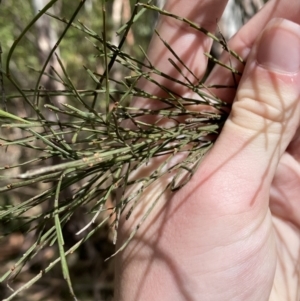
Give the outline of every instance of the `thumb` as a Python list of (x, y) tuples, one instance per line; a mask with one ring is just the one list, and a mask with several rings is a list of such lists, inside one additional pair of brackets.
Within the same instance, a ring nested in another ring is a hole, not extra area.
[(197, 193), (211, 196), (211, 199), (221, 199), (214, 196), (221, 190), (225, 191), (223, 203), (228, 210), (228, 205), (234, 203), (235, 209), (244, 211), (246, 206), (257, 207), (259, 213), (264, 205), (264, 215), (268, 207), (269, 189), (280, 158), (290, 142), (299, 124), (300, 114), (299, 98), (300, 86), (300, 27), (295, 23), (282, 19), (274, 19), (268, 25), (256, 42), (249, 56), (232, 108), (230, 115), (214, 147), (204, 160), (197, 174)]
[(237, 139), (246, 140), (250, 150), (261, 152), (256, 161), (259, 164), (267, 165), (273, 170), (277, 165), (280, 158), (290, 142), (294, 135), (299, 123), (299, 97), (300, 89), (299, 85), (300, 81), (299, 71), (300, 67), (300, 29), (299, 25), (290, 21), (282, 19), (274, 19), (269, 24), (259, 38), (250, 55), (249, 60), (237, 92), (232, 111), (223, 133), (223, 139), (230, 135), (234, 135)]

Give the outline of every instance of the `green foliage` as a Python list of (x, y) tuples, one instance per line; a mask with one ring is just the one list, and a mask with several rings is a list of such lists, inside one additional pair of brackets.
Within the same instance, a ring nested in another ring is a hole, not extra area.
[[(206, 34), (218, 43), (225, 43), (198, 25), (153, 6), (150, 1), (143, 1), (132, 7), (132, 16), (123, 21), (124, 27), (120, 34), (119, 47), (109, 42), (114, 36), (114, 25), (110, 17), (113, 2), (93, 1), (93, 10), (86, 11), (83, 5), (85, 1), (63, 1), (60, 15), (50, 12), (40, 18), (51, 18), (51, 24), (57, 29), (60, 55), (55, 56), (55, 48), (51, 49), (57, 65), (54, 69), (47, 69), (47, 62), (51, 60), (49, 56), (41, 62), (34, 37), (38, 29), (29, 25), (33, 17), (30, 4), (21, 2), (23, 12), (17, 30), (7, 21), (3, 23), (0, 36), (7, 37), (3, 41), (4, 48), (3, 65), (9, 65), (11, 74), (6, 73), (5, 86), (9, 110), (0, 110), (1, 131), (0, 142), (5, 152), (21, 151), (16, 161), (2, 162), (0, 167), (2, 184), (0, 193), (12, 196), (0, 206), (0, 227), (3, 239), (12, 232), (20, 231), (24, 236), (32, 238), (30, 245), (14, 263), (14, 268), (6, 271), (0, 278), (1, 282), (10, 284), (26, 266), (47, 249), (55, 250), (54, 254), (37, 273), (16, 289), (6, 300), (12, 299), (46, 275), (59, 264), (73, 300), (78, 292), (73, 287), (70, 269), (72, 256), (104, 226), (109, 224), (115, 241), (119, 217), (126, 208), (130, 208), (128, 219), (148, 186), (154, 185), (166, 174), (170, 178), (141, 220), (136, 221), (136, 226), (125, 244), (116, 253), (126, 246), (164, 193), (178, 190), (190, 179), (204, 155), (211, 147), (227, 116), (228, 104), (208, 93), (206, 84), (198, 80), (196, 85), (189, 81), (183, 82), (164, 74), (142, 58), (143, 51), (127, 43), (131, 28), (135, 38), (145, 50), (152, 29), (144, 23), (158, 13), (177, 19)], [(155, 80), (153, 74), (172, 80), (198, 94), (200, 99), (192, 99), (178, 95)], [(78, 240), (68, 245), (66, 231), (69, 222), (79, 212), (84, 213), (86, 224), (77, 230)], [(136, 86), (141, 77), (165, 91), (165, 96), (152, 95)], [(162, 104), (158, 109), (133, 107), (129, 105), (134, 97)], [(136, 171), (146, 166), (153, 160), (159, 160), (158, 168), (140, 177), (135, 177)], [(8, 3), (2, 7), (13, 19), (20, 14), (20, 10)], [(50, 89), (42, 85), (42, 76), (60, 84), (60, 88)], [(215, 113), (204, 112), (196, 108), (203, 105), (208, 105), (215, 108)], [(30, 188), (35, 189), (26, 196), (19, 196)], [(226, 48), (231, 55), (242, 61), (236, 53)], [(177, 56), (182, 66), (195, 76)], [(117, 203), (115, 197), (117, 192), (121, 195)], [(24, 34), (14, 45), (13, 40)], [(231, 66), (223, 66), (235, 73)], [(169, 127), (163, 126), (167, 122), (171, 122)], [(12, 107), (18, 103), (18, 110)], [(131, 188), (131, 195), (125, 192)], [(164, 44), (172, 52), (170, 45)], [(17, 46), (12, 53), (12, 45)], [(58, 95), (63, 102), (57, 101)]]

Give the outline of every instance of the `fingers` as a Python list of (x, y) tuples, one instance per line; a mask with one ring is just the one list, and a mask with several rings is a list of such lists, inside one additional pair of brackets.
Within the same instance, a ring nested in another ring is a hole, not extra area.
[[(203, 53), (209, 51), (211, 46), (212, 40), (202, 33), (182, 22), (167, 16), (161, 16), (159, 21), (157, 30), (162, 38), (167, 43), (190, 70), (192, 70), (196, 77), (192, 76), (188, 70), (182, 66), (182, 65), (167, 48), (162, 42), (158, 36), (154, 35), (148, 50), (148, 56), (152, 64), (159, 70), (178, 80), (186, 81), (185, 76), (193, 83), (199, 82), (206, 70), (207, 60)], [(217, 20), (220, 19), (228, 0), (204, 0), (200, 1), (194, 0), (168, 0), (165, 7), (166, 10), (178, 16), (186, 18), (208, 30), (214, 32), (217, 24)], [(158, 76), (153, 76), (160, 84), (182, 95), (186, 91), (184, 87), (171, 81)], [(144, 80), (139, 84), (143, 88), (147, 85), (147, 91), (155, 95), (163, 93), (157, 86)], [(181, 75), (169, 61), (170, 58), (177, 64), (182, 71)]]
[[(229, 48), (235, 51), (246, 61), (251, 49), (258, 36), (272, 18), (284, 18), (300, 24), (300, 2), (296, 0), (291, 1), (283, 0), (271, 0), (245, 25), (238, 32), (228, 43)], [(210, 75), (207, 81), (208, 84), (219, 84), (232, 86), (234, 83), (233, 78), (229, 71), (217, 65)], [(220, 89), (212, 91), (223, 100), (231, 103), (236, 92), (232, 89)], [(224, 52), (221, 58), (221, 61), (231, 65), (242, 73), (244, 66), (235, 59), (229, 56), (227, 52)], [(235, 78), (239, 81), (239, 76)]]
[[(281, 19), (272, 20), (254, 46), (250, 54), (233, 104), (231, 113), (213, 149), (204, 160), (197, 174), (201, 184), (197, 181), (197, 185), (201, 188), (196, 188), (197, 194), (208, 195), (213, 186), (218, 182), (218, 191), (224, 191), (228, 192), (221, 204), (228, 209), (232, 206), (230, 210), (245, 210), (245, 208), (257, 208), (262, 218), (267, 212), (270, 185), (274, 176), (277, 165), (283, 153), (289, 144), (299, 126), (300, 112), (299, 98), (300, 92), (300, 28), (297, 24)], [(211, 192), (212, 201), (218, 192)]]

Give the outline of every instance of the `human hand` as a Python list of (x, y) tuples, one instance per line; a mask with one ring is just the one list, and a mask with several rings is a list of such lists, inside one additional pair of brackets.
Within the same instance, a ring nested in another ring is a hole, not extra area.
[[(174, 195), (165, 195), (164, 199), (139, 231), (135, 238), (124, 251), (118, 255), (116, 267), (116, 300), (160, 300), (169, 301), (186, 300), (190, 301), (199, 300), (298, 300), (300, 233), (300, 212), (298, 203), (300, 194), (300, 139), (299, 135), (300, 111), (299, 97), (300, 91), (300, 27), (295, 23), (277, 18), (284, 18), (300, 24), (300, 1), (272, 0), (229, 41), (229, 47), (241, 55), (247, 62), (237, 91), (233, 94), (232, 90), (214, 91), (220, 98), (233, 103), (231, 114), (213, 148), (206, 156), (191, 181)], [(212, 41), (204, 35), (184, 26), (178, 22), (162, 17), (157, 29), (191, 70), (201, 79), (206, 69), (206, 60), (202, 52), (208, 52)], [(187, 18), (213, 32), (227, 2), (219, 0), (188, 0), (182, 1), (168, 0), (166, 10)], [(174, 71), (167, 60), (171, 55), (155, 36), (149, 50), (149, 56), (157, 68), (175, 77)], [(208, 83), (231, 85), (232, 77), (217, 65), (207, 80)], [(122, 220), (119, 232), (119, 245), (129, 232), (131, 224)], [(181, 95), (189, 93), (175, 83), (171, 88)], [(154, 190), (148, 192), (144, 205), (156, 194)], [(242, 70), (243, 66), (236, 61), (231, 61), (236, 69)], [(141, 204), (136, 216), (142, 215), (145, 209)], [(223, 54), (222, 60), (228, 63), (229, 55)]]

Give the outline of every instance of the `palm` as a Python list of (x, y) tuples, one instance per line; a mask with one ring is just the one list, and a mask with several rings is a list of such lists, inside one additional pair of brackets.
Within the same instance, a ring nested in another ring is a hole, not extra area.
[[(199, 271), (203, 271), (207, 268), (209, 272), (204, 272), (203, 280), (199, 275), (199, 283), (211, 283), (207, 275), (212, 274), (214, 280), (222, 269), (226, 279), (228, 269), (230, 275), (230, 267), (238, 265), (236, 258), (231, 256), (236, 253), (241, 262), (247, 262), (252, 268), (249, 276), (246, 269), (240, 265), (237, 287), (249, 287), (249, 284), (243, 284), (244, 279), (253, 284), (253, 291), (259, 291), (258, 296), (268, 296), (271, 290), (270, 301), (298, 300), (297, 292), (299, 277), (300, 224), (300, 211), (298, 207), (300, 191), (300, 166), (292, 155), (297, 150), (296, 143), (292, 142), (282, 157), (275, 174), (270, 191), (270, 208), (267, 208), (261, 218), (256, 219), (256, 209), (249, 205), (252, 200), (247, 201), (241, 206), (237, 206), (234, 197), (224, 195), (216, 199), (215, 195), (219, 194), (213, 184), (219, 176), (220, 169), (209, 166), (210, 174), (207, 170), (204, 162), (194, 180), (190, 183), (171, 201), (169, 222), (164, 230), (172, 236), (179, 236), (180, 242), (173, 238), (174, 244), (190, 246), (193, 253), (189, 254), (187, 250), (184, 251), (187, 258), (193, 258), (194, 253), (201, 254), (193, 264), (192, 269), (200, 262)], [(251, 232), (249, 236), (240, 236), (241, 232), (247, 233)], [(224, 187), (231, 185), (224, 179)], [(181, 211), (177, 211), (180, 203), (182, 203)], [(223, 258), (221, 259), (216, 266), (216, 258)], [(264, 196), (268, 198), (268, 187)], [(222, 207), (228, 198), (229, 201), (226, 206)], [(226, 171), (224, 173), (230, 178), (230, 173)], [(229, 179), (229, 183), (234, 183), (234, 179)], [(234, 186), (233, 192), (240, 188)], [(173, 224), (180, 224), (180, 229)], [(250, 244), (244, 242), (251, 239)], [(265, 281), (256, 280), (261, 277)], [(193, 233), (192, 237), (186, 234), (189, 233)], [(168, 246), (170, 240), (167, 234)], [(276, 271), (274, 276), (274, 268), (276, 264)], [(245, 259), (241, 259), (241, 252)], [(218, 186), (221, 191), (223, 186)], [(187, 215), (191, 217), (187, 220)], [(243, 231), (239, 230), (244, 227)]]
[[(271, 189), (270, 206), (273, 217), (274, 232), (276, 237), (277, 245), (277, 269), (275, 277), (271, 300), (281, 300), (285, 296), (284, 300), (298, 300), (297, 291), (299, 280), (299, 255), (300, 241), (299, 237), (300, 229), (300, 210), (299, 206), (300, 186), (300, 165), (297, 161), (297, 150), (296, 143), (294, 140), (282, 158), (278, 167)], [(295, 154), (296, 158), (292, 156)]]

